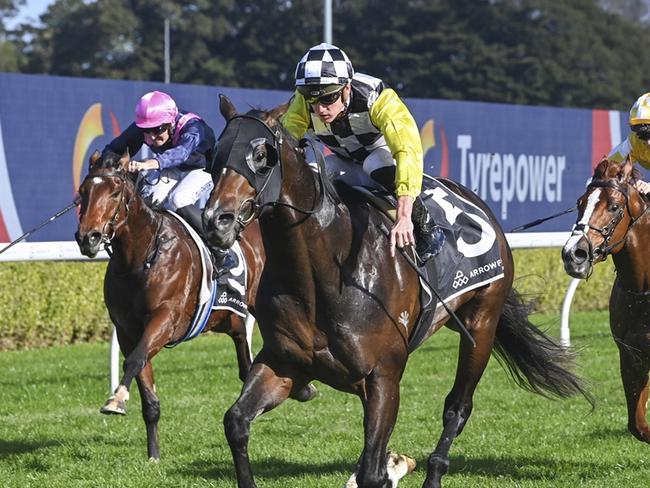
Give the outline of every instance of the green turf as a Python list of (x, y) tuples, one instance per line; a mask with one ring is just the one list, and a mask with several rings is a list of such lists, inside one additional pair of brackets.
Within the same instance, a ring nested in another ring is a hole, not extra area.
[[(233, 347), (228, 337), (214, 334), (160, 353), (154, 362), (161, 405), (161, 461), (156, 464), (148, 462), (137, 388), (133, 388), (127, 417), (107, 417), (97, 413), (107, 396), (107, 344), (77, 345), (22, 352), (0, 352), (1, 389), (0, 416), (0, 487), (236, 487), (230, 453), (223, 434), (222, 415), (238, 396), (239, 387)], [(452, 449), (450, 473), (444, 478), (444, 487), (602, 487), (647, 486), (648, 447), (628, 435), (616, 353), (604, 313), (576, 314), (571, 321), (573, 342), (580, 350), (579, 370), (589, 379), (598, 404), (592, 414), (585, 400), (553, 401), (517, 389), (496, 361), (492, 360), (477, 390), (471, 419)], [(291, 400), (253, 422), (249, 451), (259, 487), (342, 487), (361, 451), (362, 419), (359, 399), (318, 383), (319, 397), (305, 405)], [(419, 466), (399, 485), (403, 487), (421, 487), (426, 461), (440, 434), (442, 404), (453, 379), (458, 338), (446, 329), (428, 340), (411, 358), (403, 380), (401, 410), (389, 448), (414, 456)], [(557, 338), (558, 317), (537, 318)]]

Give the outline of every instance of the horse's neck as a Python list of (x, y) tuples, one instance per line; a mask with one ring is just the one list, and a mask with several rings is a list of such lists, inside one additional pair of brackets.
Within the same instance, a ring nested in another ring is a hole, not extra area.
[[(320, 194), (323, 189), (318, 180), (318, 175), (303, 161), (292, 161), (285, 168), (282, 189), (279, 199), (282, 205), (277, 205), (267, 214), (261, 216), (260, 221), (267, 257), (267, 266), (275, 267), (278, 273), (293, 275), (292, 283), (301, 294), (310, 295), (313, 291), (318, 277), (328, 272), (322, 268), (326, 265), (332, 266), (332, 256), (336, 254), (335, 246), (345, 239), (344, 229), (349, 226), (349, 214), (344, 206), (335, 204), (329, 196)], [(314, 214), (307, 214), (294, 210), (282, 204), (287, 204), (305, 211), (310, 211), (321, 206)]]
[(124, 222), (116, 232), (115, 237), (111, 244), (115, 261), (120, 263), (120, 269), (129, 270), (140, 268), (150, 252), (156, 236), (162, 216), (149, 208), (141, 197), (134, 195), (130, 201), (128, 209), (128, 215)]
[(650, 246), (648, 246), (648, 237), (650, 234), (650, 211), (648, 211), (635, 223), (628, 233), (624, 247), (621, 251), (613, 255), (613, 259), (617, 272), (619, 283), (626, 289), (633, 291), (642, 292), (650, 290)]

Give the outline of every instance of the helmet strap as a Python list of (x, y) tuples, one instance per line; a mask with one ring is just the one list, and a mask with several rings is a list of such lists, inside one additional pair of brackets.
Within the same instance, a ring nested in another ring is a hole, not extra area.
[[(352, 95), (352, 91), (351, 88), (348, 92), (348, 94), (347, 98), (344, 97), (345, 93), (345, 86), (341, 95), (341, 102), (342, 100), (344, 106), (340, 113), (337, 115), (336, 119), (338, 119), (344, 116), (348, 113), (350, 105), (350, 103)], [(350, 86), (349, 82), (346, 86)]]

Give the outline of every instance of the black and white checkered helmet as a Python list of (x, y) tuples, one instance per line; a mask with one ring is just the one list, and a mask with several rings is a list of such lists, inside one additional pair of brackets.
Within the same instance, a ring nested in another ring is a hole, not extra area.
[(302, 58), (297, 65), (295, 76), (295, 86), (314, 85), (344, 85), (352, 79), (354, 72), (351, 62), (343, 50), (333, 45), (325, 43), (322, 43), (311, 48)]

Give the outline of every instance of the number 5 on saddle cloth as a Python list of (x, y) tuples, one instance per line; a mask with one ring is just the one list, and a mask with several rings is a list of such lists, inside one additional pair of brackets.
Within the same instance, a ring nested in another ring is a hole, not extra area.
[[(422, 198), (432, 219), (445, 235), (445, 244), (436, 257), (427, 261), (419, 270), (445, 303), (460, 295), (473, 289), (481, 287), (504, 277), (503, 265), (496, 239), (496, 231), (489, 222), (489, 218), (477, 199), (472, 199), (472, 193), (465, 188), (447, 179), (432, 178), (425, 175), (423, 182)], [(422, 310), (413, 334), (409, 341), (409, 351), (415, 350), (427, 335), (428, 330), (433, 324), (437, 308), (441, 306), (425, 281), (421, 280), (421, 296)], [(396, 201), (392, 195), (375, 187), (355, 186), (353, 188), (364, 194), (371, 203), (394, 221)]]

